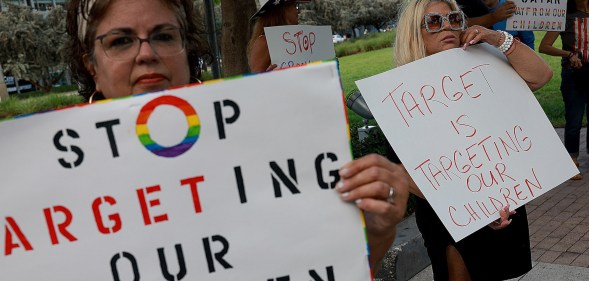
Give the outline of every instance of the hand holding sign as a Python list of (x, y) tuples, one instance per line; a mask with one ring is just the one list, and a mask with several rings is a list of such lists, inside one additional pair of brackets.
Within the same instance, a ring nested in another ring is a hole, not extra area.
[(339, 172), (341, 179), (336, 188), (344, 201), (354, 202), (360, 208), (365, 211), (365, 217), (367, 224), (367, 233), (371, 252), (370, 261), (373, 268), (377, 265), (388, 249), (396, 235), (396, 225), (404, 218), (408, 195), (408, 176), (405, 170), (399, 165), (393, 163), (380, 155), (372, 154), (350, 162), (343, 166)]
[(516, 10), (516, 6), (513, 1), (505, 1), (504, 3), (500, 4), (492, 14), (497, 21), (501, 21), (505, 20), (510, 17), (514, 14)]

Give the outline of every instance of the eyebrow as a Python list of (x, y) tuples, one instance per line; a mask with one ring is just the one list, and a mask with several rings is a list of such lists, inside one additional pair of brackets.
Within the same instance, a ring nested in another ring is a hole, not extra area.
[[(124, 27), (120, 28), (115, 28), (110, 30), (103, 34), (115, 33), (132, 34), (136, 34), (136, 32), (131, 28), (127, 27)], [(169, 27), (179, 28), (181, 28), (177, 26), (172, 24), (166, 23), (164, 24), (160, 24), (155, 26), (149, 30), (148, 34), (152, 34), (153, 33)]]

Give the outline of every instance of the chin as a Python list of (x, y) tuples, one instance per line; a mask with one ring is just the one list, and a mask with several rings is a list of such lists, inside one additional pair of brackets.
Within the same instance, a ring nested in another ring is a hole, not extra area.
[(155, 92), (164, 90), (170, 88), (170, 86), (166, 84), (167, 85), (163, 85), (159, 84), (157, 85), (142, 85), (134, 89), (133, 94), (139, 94), (149, 92)]

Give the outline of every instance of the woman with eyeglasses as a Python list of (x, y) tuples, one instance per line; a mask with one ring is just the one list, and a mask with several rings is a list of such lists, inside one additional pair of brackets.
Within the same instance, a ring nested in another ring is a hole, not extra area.
[[(199, 55), (206, 51), (197, 34), (204, 34), (198, 27), (194, 13), (192, 0), (70, 0), (67, 5), (67, 29), (69, 37), (69, 47), (68, 54), (73, 75), (79, 86), (79, 91), (90, 103), (97, 100), (126, 96), (140, 93), (158, 91), (197, 82), (200, 73)], [(356, 205), (365, 212), (366, 230), (370, 252), (370, 264), (375, 270), (395, 238), (396, 224), (404, 218), (408, 194), (408, 183), (401, 166), (392, 163), (383, 157), (373, 154), (349, 162), (340, 169), (340, 181), (336, 188), (343, 201)]]
[(131, 1), (69, 0), (68, 5), (67, 29), (70, 36), (68, 44), (68, 54), (69, 62), (74, 78), (78, 81), (80, 93), (89, 101), (111, 98), (146, 92), (155, 91), (196, 82), (200, 72), (199, 58), (206, 50), (198, 35), (203, 33), (198, 27), (191, 1), (186, 0), (160, 1), (153, 0), (147, 1), (135, 0)]
[(254, 14), (250, 20), (254, 22), (252, 34), (248, 43), (247, 54), (251, 73), (262, 72), (275, 69), (277, 66), (271, 64), (271, 60), (266, 38), (264, 32), (264, 28), (269, 27), (287, 25), (296, 25), (299, 23), (298, 4), (312, 1), (310, 0), (261, 0), (261, 8)]
[[(411, 181), (410, 192), (416, 195), (416, 220), (423, 237), (432, 265), (435, 280), (502, 280), (520, 276), (531, 269), (531, 258), (526, 210), (523, 206), (510, 213), (508, 206), (500, 211), (501, 218), (458, 242), (454, 241), (415, 183)], [(511, 65), (527, 84), (531, 90), (536, 90), (548, 82), (552, 75), (550, 68), (534, 51), (505, 32), (492, 30), (476, 25), (467, 28), (466, 18), (454, 0), (412, 0), (406, 3), (400, 15), (396, 36), (394, 56), (398, 66), (453, 48), (466, 48), (471, 45), (483, 42), (496, 47), (504, 54)]]

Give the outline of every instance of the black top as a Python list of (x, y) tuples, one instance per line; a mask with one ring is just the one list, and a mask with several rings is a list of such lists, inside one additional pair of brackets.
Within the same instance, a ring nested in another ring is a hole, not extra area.
[(532, 266), (527, 215), (525, 205), (516, 209), (516, 214), (510, 216), (511, 224), (502, 230), (494, 230), (486, 226), (458, 242), (454, 241), (429, 203), (425, 200), (416, 197), (416, 223), (421, 233), (431, 261), (435, 281), (448, 281), (448, 273), (446, 250), (449, 245), (453, 245), (459, 252), (463, 259), (472, 280), (482, 280), (489, 281), (504, 280), (520, 276), (531, 270)]
[[(565, 30), (560, 33), (562, 41), (562, 49), (568, 51), (575, 53), (581, 59), (584, 64), (589, 62), (589, 52), (588, 48), (589, 44), (589, 31), (586, 29), (589, 24), (589, 14), (581, 11), (571, 13), (567, 14), (566, 21)], [(562, 61), (566, 64), (568, 64), (568, 59), (566, 58)]]
[(471, 18), (483, 16), (489, 13), (489, 12), (485, 4), (479, 0), (458, 0), (455, 2), (457, 2), (459, 6), (466, 15), (466, 16)]

